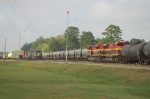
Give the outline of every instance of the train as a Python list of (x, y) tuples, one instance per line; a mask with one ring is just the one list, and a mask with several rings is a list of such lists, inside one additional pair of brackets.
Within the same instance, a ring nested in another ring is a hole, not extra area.
[(116, 43), (111, 43), (95, 45), (91, 45), (89, 46), (85, 49), (70, 50), (66, 52), (67, 51), (61, 51), (45, 53), (42, 53), (42, 59), (59, 60), (66, 60), (66, 56), (67, 56), (67, 60), (78, 61), (92, 61), (100, 63), (104, 63), (108, 62), (115, 63), (122, 63), (126, 64), (130, 63), (135, 64), (150, 64), (150, 42), (144, 42), (136, 44), (132, 44), (129, 42), (114, 42)]
[(7, 59), (19, 59), (17, 58), (24, 59), (35, 59), (46, 60), (44, 59), (51, 60), (67, 60), (65, 59), (72, 61), (92, 61), (100, 63), (107, 63), (105, 62), (117, 63), (130, 64), (128, 63), (135, 64), (150, 64), (150, 42), (140, 42), (133, 44), (132, 44), (129, 42), (117, 42), (113, 43), (110, 43), (94, 45), (90, 45), (86, 48), (82, 49), (71, 50), (65, 51), (61, 51), (51, 52), (45, 53), (40, 50), (30, 51), (20, 51), (20, 54), (19, 51), (14, 51), (7, 53), (7, 52), (4, 54), (0, 54), (0, 58)]

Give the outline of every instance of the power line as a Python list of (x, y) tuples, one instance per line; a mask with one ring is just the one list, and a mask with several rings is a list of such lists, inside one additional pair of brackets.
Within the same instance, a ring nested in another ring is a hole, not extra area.
[(23, 14), (30, 24), (34, 30), (37, 34), (39, 36), (37, 32), (27, 17), (19, 5), (16, 1), (17, 0), (14, 0), (17, 5)]
[[(19, 34), (19, 31), (15, 26), (9, 19), (1, 9), (0, 8), (1, 11), (5, 16), (12, 25), (18, 32)], [(25, 39), (24, 40), (27, 42)]]
[(21, 17), (11, 4), (8, 0), (7, 1), (10, 5), (20, 18), (23, 22), (31, 32), (35, 37), (36, 39), (37, 37), (35, 35), (25, 22), (26, 21), (23, 21), (23, 19)]
[(14, 25), (8, 18), (0, 8), (1, 11), (9, 21), (18, 32), (20, 32), (18, 30)]
[(21, 33), (20, 32), (21, 37), (27, 42), (25, 43), (29, 43), (25, 40), (24, 35), (23, 37)]

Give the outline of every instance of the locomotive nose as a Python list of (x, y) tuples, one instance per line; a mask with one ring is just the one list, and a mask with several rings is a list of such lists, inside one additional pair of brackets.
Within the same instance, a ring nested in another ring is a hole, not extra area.
[(37, 53), (37, 56), (41, 56), (42, 54), (41, 53)]

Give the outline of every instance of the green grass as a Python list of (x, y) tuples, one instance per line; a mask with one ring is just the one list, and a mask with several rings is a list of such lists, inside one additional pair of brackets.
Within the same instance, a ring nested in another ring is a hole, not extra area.
[(149, 99), (150, 97), (150, 70), (144, 70), (136, 69), (111, 67), (101, 66), (74, 64), (62, 64), (43, 62), (33, 62), (31, 61), (27, 62), (23, 61), (17, 62), (0, 61), (0, 99)]

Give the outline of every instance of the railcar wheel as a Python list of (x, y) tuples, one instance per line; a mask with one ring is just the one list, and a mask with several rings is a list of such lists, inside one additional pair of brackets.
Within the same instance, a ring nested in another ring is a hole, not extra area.
[(142, 64), (142, 60), (139, 60), (139, 64)]
[(125, 59), (122, 59), (121, 63), (124, 64), (125, 64)]
[(126, 64), (126, 60), (124, 58), (123, 60), (123, 64)]
[(99, 57), (96, 57), (96, 62), (99, 63)]
[(115, 63), (118, 63), (119, 61), (119, 57), (115, 57)]
[(146, 60), (146, 65), (149, 65), (150, 61), (148, 60)]

